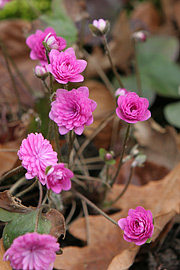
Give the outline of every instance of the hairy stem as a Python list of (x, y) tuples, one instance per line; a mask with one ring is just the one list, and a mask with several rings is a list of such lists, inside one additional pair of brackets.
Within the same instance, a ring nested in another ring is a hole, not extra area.
[(127, 127), (123, 143), (122, 151), (121, 152), (120, 159), (117, 170), (116, 171), (114, 178), (112, 179), (111, 186), (113, 186), (114, 182), (115, 182), (118, 175), (121, 167), (123, 163), (123, 158), (125, 151), (127, 140), (129, 136), (130, 129), (130, 125), (128, 122)]

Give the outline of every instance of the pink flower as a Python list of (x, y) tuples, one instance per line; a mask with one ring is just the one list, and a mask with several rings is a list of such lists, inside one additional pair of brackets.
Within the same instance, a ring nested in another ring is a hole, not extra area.
[(102, 19), (98, 19), (100, 20), (93, 20), (92, 24), (101, 31), (103, 31), (105, 29), (106, 25), (106, 20)]
[(32, 133), (28, 135), (27, 139), (24, 139), (17, 154), (18, 154), (20, 160), (22, 160), (22, 166), (27, 169), (27, 173), (25, 175), (27, 179), (31, 179), (35, 177), (36, 176), (44, 186), (45, 184), (45, 171), (46, 167), (57, 163), (58, 159), (57, 158), (57, 154), (53, 149), (49, 141), (43, 137), (41, 133), (36, 133), (34, 134)]
[(116, 113), (119, 118), (127, 122), (128, 123), (135, 123), (139, 121), (144, 121), (150, 118), (151, 116), (151, 112), (148, 110), (149, 102), (146, 98), (142, 98), (138, 96), (135, 92), (130, 92), (125, 95), (123, 95), (119, 96), (117, 101), (118, 105), (118, 106), (116, 109)]
[(50, 60), (50, 64), (48, 66), (49, 71), (54, 77), (56, 81), (62, 84), (65, 84), (69, 82), (82, 82), (85, 78), (81, 75), (79, 73), (83, 72), (86, 67), (87, 63), (85, 60), (76, 60), (75, 52), (73, 48), (68, 48), (67, 50), (63, 52), (59, 52), (59, 51), (52, 49), (49, 55)]
[(56, 100), (51, 103), (51, 110), (49, 114), (50, 119), (51, 119), (55, 122), (56, 122), (59, 127), (59, 131), (61, 135), (67, 134), (69, 130), (74, 130), (75, 134), (81, 135), (84, 129), (84, 125), (88, 126), (88, 125), (92, 124), (93, 120), (92, 112), (94, 111), (97, 105), (96, 102), (88, 98), (89, 96), (89, 89), (86, 87), (80, 87), (76, 90), (77, 89), (73, 89), (70, 91), (68, 91), (64, 89), (57, 89), (56, 96)]
[(5, 252), (3, 259), (4, 260), (9, 260), (13, 269), (20, 270), (52, 270), (56, 255), (55, 252), (59, 251), (59, 243), (57, 243), (57, 239), (54, 237), (50, 235), (44, 234), (39, 234), (35, 232), (31, 233), (27, 233), (16, 238), (13, 242), (9, 249)]
[(44, 32), (40, 30), (37, 30), (35, 34), (30, 35), (26, 40), (26, 44), (28, 45), (31, 50), (30, 54), (30, 58), (33, 60), (35, 60), (39, 59), (39, 60), (42, 65), (47, 64), (47, 60), (45, 52), (45, 49), (42, 43), (48, 34), (50, 34), (48, 38), (52, 37), (56, 42), (57, 48), (59, 50), (63, 50), (66, 46), (66, 40), (61, 37), (57, 37), (56, 33), (54, 29), (50, 27), (47, 27)]
[(123, 96), (127, 94), (129, 91), (125, 90), (127, 89), (122, 88), (118, 88), (115, 93), (115, 97), (117, 97), (123, 95)]
[(12, 0), (0, 0), (0, 9), (4, 9), (3, 8), (7, 2), (10, 2)]
[(71, 188), (71, 182), (70, 177), (71, 179), (74, 175), (70, 169), (65, 168), (65, 164), (64, 163), (60, 163), (50, 167), (52, 168), (50, 168), (48, 171), (46, 177), (46, 182), (47, 188), (52, 190), (52, 191), (56, 193), (60, 193), (63, 190), (70, 190)]
[(126, 241), (130, 242), (134, 242), (136, 245), (140, 245), (144, 244), (148, 240), (149, 243), (151, 238), (154, 230), (153, 219), (151, 211), (149, 210), (146, 211), (143, 207), (139, 206), (135, 208), (137, 209), (129, 209), (127, 218), (121, 218), (118, 222), (119, 227), (123, 230), (124, 230), (124, 234), (123, 237)]

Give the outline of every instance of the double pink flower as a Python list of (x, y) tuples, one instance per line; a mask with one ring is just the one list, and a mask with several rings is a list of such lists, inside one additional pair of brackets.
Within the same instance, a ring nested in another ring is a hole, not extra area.
[(69, 48), (63, 52), (60, 52), (57, 50), (52, 49), (50, 53), (49, 54), (50, 63), (48, 67), (49, 72), (53, 75), (56, 81), (62, 84), (66, 84), (69, 82), (82, 82), (85, 78), (79, 73), (83, 72), (86, 67), (87, 63), (85, 60), (77, 60), (75, 54), (75, 52), (73, 48)]

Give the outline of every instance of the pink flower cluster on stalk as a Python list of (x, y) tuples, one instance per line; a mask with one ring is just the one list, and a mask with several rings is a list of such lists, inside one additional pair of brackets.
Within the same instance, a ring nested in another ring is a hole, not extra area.
[(71, 188), (71, 182), (70, 177), (71, 179), (74, 175), (71, 170), (70, 170), (67, 168), (64, 167), (66, 166), (62, 163), (58, 163), (60, 164), (53, 165), (48, 171), (46, 175), (46, 182), (47, 188), (52, 190), (52, 191), (56, 193), (60, 193), (63, 190), (70, 190)]
[(59, 132), (62, 136), (63, 135), (67, 133), (71, 130), (75, 130), (74, 131), (77, 135), (81, 135), (83, 132), (85, 124), (87, 126), (91, 124), (92, 124), (93, 120), (92, 112), (94, 111), (97, 105), (96, 102), (88, 98), (89, 96), (89, 89), (86, 87), (80, 87), (76, 90), (77, 89), (73, 89), (70, 91), (68, 91), (64, 89), (57, 89), (56, 95), (56, 99), (51, 104), (51, 110), (49, 114), (50, 119), (51, 119), (55, 122), (56, 122), (59, 128)]
[(143, 207), (139, 206), (135, 208), (137, 209), (129, 209), (127, 218), (121, 218), (118, 222), (119, 227), (123, 230), (124, 230), (124, 234), (123, 237), (126, 241), (130, 242), (134, 242), (137, 245), (141, 245), (145, 243), (146, 243), (146, 241), (150, 242), (150, 238), (152, 237), (154, 229), (153, 220), (152, 214), (150, 210), (145, 210)]
[(135, 123), (139, 121), (144, 121), (150, 118), (151, 116), (151, 112), (148, 110), (149, 102), (146, 98), (139, 97), (135, 92), (129, 92), (125, 95), (123, 95), (119, 96), (117, 102), (118, 106), (116, 109), (116, 113), (118, 117), (128, 123)]
[(50, 235), (44, 234), (39, 234), (34, 232), (32, 233), (27, 233), (14, 239), (13, 243), (8, 250), (4, 254), (3, 260), (9, 260), (11, 263), (11, 267), (17, 270), (52, 270), (54, 261), (55, 261), (56, 253), (59, 249), (59, 244), (56, 238)]
[(50, 46), (51, 45), (52, 47), (52, 43), (53, 41), (53, 45), (57, 47), (55, 48), (60, 51), (64, 49), (66, 46), (66, 40), (61, 37), (57, 37), (56, 33), (54, 29), (50, 27), (47, 27), (44, 32), (40, 30), (37, 30), (35, 34), (30, 35), (26, 40), (26, 44), (28, 45), (31, 50), (30, 54), (30, 58), (33, 60), (37, 60), (37, 58), (40, 62), (42, 66), (43, 65), (47, 64), (47, 60), (46, 56), (45, 49), (42, 43), (47, 36), (48, 34), (48, 37), (51, 42)]
[(59, 52), (58, 50), (54, 50), (53, 48), (49, 54), (50, 64), (48, 65), (48, 69), (49, 71), (54, 77), (56, 81), (62, 84), (66, 84), (69, 82), (82, 82), (85, 78), (79, 73), (83, 72), (86, 67), (87, 63), (85, 60), (77, 60), (75, 54), (75, 52), (73, 48), (69, 48), (63, 52)]

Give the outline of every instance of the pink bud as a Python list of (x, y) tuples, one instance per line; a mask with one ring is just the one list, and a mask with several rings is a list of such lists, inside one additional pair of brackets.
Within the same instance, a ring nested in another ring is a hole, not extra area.
[(105, 158), (106, 161), (108, 161), (112, 159), (113, 159), (113, 157), (112, 153), (106, 153)]
[(47, 77), (48, 73), (47, 66), (46, 65), (42, 66), (39, 66), (37, 65), (34, 70), (36, 76), (39, 78), (45, 79)]
[(118, 88), (115, 93), (115, 97), (122, 96), (126, 95), (128, 92), (126, 89), (122, 88)]
[(50, 49), (58, 49), (59, 45), (59, 44), (55, 36), (53, 36), (50, 32), (45, 38), (44, 40)]
[(132, 39), (133, 37), (136, 41), (145, 42), (147, 38), (147, 34), (143, 31), (137, 31), (139, 32), (134, 32), (132, 35)]

